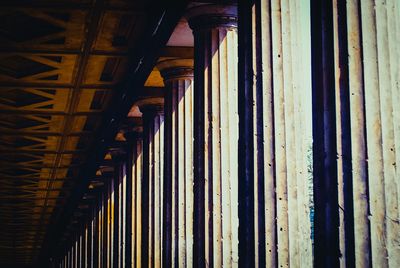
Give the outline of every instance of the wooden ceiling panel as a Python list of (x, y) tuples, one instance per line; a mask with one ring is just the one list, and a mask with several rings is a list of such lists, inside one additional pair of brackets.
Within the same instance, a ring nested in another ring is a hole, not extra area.
[(0, 133), (9, 133), (21, 131), (37, 133), (46, 132), (62, 132), (64, 123), (64, 116), (44, 115), (17, 114), (16, 114), (0, 114)]
[(10, 48), (14, 48), (34, 50), (34, 49), (51, 50), (76, 50), (80, 49), (83, 43), (85, 19), (88, 13), (82, 10), (64, 9), (60, 10), (48, 9), (25, 9), (18, 8), (14, 9), (5, 9), (0, 11), (0, 49)]
[(38, 151), (47, 150), (57, 150), (58, 142), (59, 144), (60, 137), (52, 136), (46, 137), (24, 136), (0, 136), (0, 151), (5, 151), (9, 150), (10, 151), (15, 150), (16, 152), (30, 150), (28, 151), (40, 150)]
[(72, 91), (68, 89), (46, 88), (30, 88), (15, 87), (11, 88), (4, 88), (0, 89), (0, 109), (5, 110), (37, 111), (52, 111), (61, 112), (66, 111), (71, 92)]
[(33, 54), (11, 53), (2, 53), (0, 56), (0, 81), (8, 82), (27, 83), (48, 83), (57, 84), (61, 83), (66, 84), (72, 84), (73, 80), (72, 80), (77, 57), (76, 55), (46, 54)]
[[(67, 150), (71, 151), (75, 149), (79, 149), (77, 147), (79, 141), (79, 137), (69, 137), (66, 141), (65, 150)], [(85, 149), (85, 147), (80, 148), (83, 149)], [(69, 162), (68, 164), (70, 164)]]
[[(16, 154), (8, 153), (10, 154), (5, 153), (1, 153), (3, 154), (0, 154), (0, 166), (14, 166), (23, 164), (25, 166), (41, 166), (46, 163), (51, 164), (53, 160), (54, 162), (54, 157), (44, 159), (45, 155), (42, 153), (26, 153)], [(4, 163), (9, 163), (7, 164), (2, 164)]]
[[(57, 216), (57, 211), (62, 211), (70, 191), (81, 173), (81, 168), (88, 157), (87, 153), (94, 140), (94, 134), (102, 122), (102, 116), (109, 104), (113, 95), (113, 89), (126, 71), (128, 50), (140, 42), (147, 17), (144, 12), (145, 0), (5, 0), (0, 2), (0, 266), (8, 260), (10, 252), (15, 255), (20, 263), (31, 263), (41, 248), (50, 219)], [(21, 235), (2, 239), (1, 231), (7, 233), (18, 229)]]

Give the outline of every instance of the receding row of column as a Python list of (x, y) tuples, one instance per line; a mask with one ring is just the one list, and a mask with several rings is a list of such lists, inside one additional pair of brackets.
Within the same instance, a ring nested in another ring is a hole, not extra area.
[[(131, 227), (132, 241), (140, 239), (140, 246), (135, 247), (131, 258), (136, 264), (145, 267), (179, 267), (195, 265), (204, 266), (238, 266), (238, 203), (237, 146), (238, 134), (237, 93), (237, 12), (235, 6), (203, 5), (189, 10), (188, 17), (195, 36), (195, 61), (188, 59), (176, 59), (159, 62), (158, 66), (166, 84), (166, 99), (150, 98), (136, 102), (143, 115), (143, 170), (141, 183), (138, 190), (141, 212), (131, 216), (131, 220), (141, 224), (141, 230), (134, 231)], [(120, 186), (112, 184), (108, 191), (111, 196), (109, 204), (101, 199), (97, 218), (99, 235), (110, 230), (112, 236), (106, 250), (122, 243), (121, 236), (124, 226), (119, 227), (126, 216)], [(113, 267), (121, 267), (120, 258), (121, 248), (106, 255), (111, 259), (106, 264)], [(108, 222), (104, 224), (105, 210), (116, 211)], [(99, 256), (97, 265), (104, 265), (103, 258)], [(105, 251), (101, 240), (98, 247), (100, 252)], [(197, 84), (193, 83), (193, 76), (197, 77)]]
[(344, 267), (397, 267), (399, 263), (399, 192), (400, 178), (397, 166), (399, 158), (399, 110), (397, 105), (399, 93), (399, 47), (400, 5), (395, 1), (314, 1), (308, 2), (255, 0), (239, 3), (239, 124), (239, 154), (244, 160), (239, 162), (239, 257), (241, 265), (274, 267), (291, 266)]
[(142, 174), (142, 141), (141, 134), (136, 134), (131, 137), (131, 148), (127, 150), (111, 152), (111, 160), (111, 164), (106, 167), (96, 181), (90, 183), (90, 196), (86, 198), (90, 209), (87, 216), (87, 220), (83, 220), (76, 230), (69, 230), (74, 234), (65, 255), (60, 262), (61, 267), (139, 267), (142, 246), (141, 241), (142, 224), (141, 220), (142, 202), (141, 196)]
[(118, 183), (128, 173), (126, 184), (110, 183), (108, 195), (102, 196), (89, 224), (75, 237), (62, 262), (65, 267), (73, 267), (83, 259), (97, 267), (124, 267), (124, 258), (134, 267), (312, 267), (398, 267), (400, 263), (400, 216), (399, 212), (400, 178), (397, 166), (400, 155), (400, 111), (398, 107), (400, 92), (399, 46), (400, 4), (393, 0), (344, 1), (251, 0), (238, 2), (238, 16), (235, 6), (199, 5), (188, 10), (187, 17), (194, 34), (195, 59), (170, 59), (157, 63), (165, 82), (165, 98), (151, 98), (136, 102), (143, 114), (143, 141), (135, 138), (133, 159), (127, 162), (134, 167), (129, 173), (118, 167)]

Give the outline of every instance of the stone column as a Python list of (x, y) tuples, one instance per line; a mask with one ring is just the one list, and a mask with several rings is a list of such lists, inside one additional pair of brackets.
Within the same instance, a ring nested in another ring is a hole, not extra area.
[[(141, 263), (141, 232), (142, 228), (141, 223), (141, 196), (142, 190), (141, 186), (142, 170), (142, 136), (141, 125), (140, 127), (140, 131), (131, 131), (123, 135), (128, 141), (131, 146), (129, 157), (127, 172), (126, 191), (126, 252), (125, 267), (138, 267)], [(137, 125), (135, 128), (139, 128)]]
[(126, 165), (128, 153), (126, 148), (127, 144), (122, 141), (118, 141), (121, 143), (119, 145), (110, 149), (110, 151), (114, 167), (114, 175), (112, 180), (111, 191), (111, 206), (110, 211), (112, 215), (113, 221), (113, 251), (111, 259), (111, 266), (116, 267), (121, 267), (124, 256), (124, 230), (126, 223), (124, 216), (125, 206), (124, 199), (125, 201), (125, 186), (123, 181), (126, 174)]
[(120, 247), (122, 240), (121, 233), (122, 235), (122, 226), (125, 224), (121, 218), (123, 209), (122, 202), (123, 197), (122, 192), (122, 187), (121, 183), (122, 179), (124, 162), (126, 161), (127, 154), (126, 149), (118, 145), (109, 149), (109, 151), (111, 158), (114, 174), (110, 182), (110, 186), (107, 192), (104, 193), (104, 224), (103, 222), (104, 230), (103, 240), (104, 248), (104, 255), (103, 257), (104, 263), (114, 267), (118, 267), (122, 254)]
[(136, 143), (134, 147), (133, 154), (134, 163), (132, 169), (132, 178), (134, 178), (132, 184), (132, 203), (133, 201), (132, 210), (132, 267), (139, 267), (141, 262), (142, 246), (142, 242), (141, 242), (143, 226), (141, 225), (142, 217), (141, 203), (142, 197), (142, 184), (143, 162), (143, 143), (142, 136), (137, 138)]
[(184, 267), (192, 265), (193, 243), (193, 99), (192, 95), (193, 87), (193, 60), (187, 59), (176, 59), (163, 61), (158, 63), (158, 67), (164, 79), (166, 88), (165, 109), (165, 188), (164, 224), (165, 228), (163, 240), (164, 244), (163, 250), (163, 263), (165, 267)]
[(143, 169), (142, 192), (142, 267), (161, 267), (161, 256), (162, 248), (161, 244), (162, 238), (162, 221), (163, 179), (164, 147), (164, 117), (163, 98), (149, 98), (136, 102), (143, 114)]
[[(345, 8), (347, 19), (344, 24), (340, 12), (334, 20), (336, 28), (335, 43), (340, 45), (339, 41), (347, 40), (347, 45), (341, 46), (336, 53), (335, 66), (338, 70), (336, 74), (337, 80), (345, 76), (345, 83), (341, 91), (349, 91), (346, 99), (349, 103), (349, 112), (340, 114), (342, 118), (350, 121), (351, 155), (352, 168), (347, 176), (352, 178), (352, 193), (339, 188), (344, 198), (351, 198), (353, 202), (354, 238), (355, 267), (396, 267), (400, 265), (400, 249), (397, 244), (400, 239), (399, 203), (400, 189), (398, 164), (400, 159), (400, 110), (398, 104), (400, 100), (400, 70), (398, 61), (400, 53), (399, 45), (400, 5), (397, 1), (368, 1), (346, 1), (346, 6), (342, 6), (338, 3), (333, 7), (342, 13)], [(347, 39), (338, 37), (342, 30), (345, 26)], [(343, 98), (336, 101), (343, 106)], [(340, 249), (349, 251), (346, 247)]]
[(313, 265), (310, 212), (312, 193), (312, 122), (310, 32), (310, 5), (307, 1), (285, 0), (270, 1), (266, 0), (238, 1), (239, 9), (239, 115), (240, 119), (239, 128), (239, 237), (240, 267), (308, 267)]
[(91, 254), (92, 250), (92, 244), (93, 234), (92, 223), (93, 217), (92, 219), (92, 214), (90, 211), (87, 221), (87, 242), (86, 261), (86, 266), (84, 266), (89, 268), (93, 261), (92, 260)]
[(237, 14), (236, 6), (209, 5), (201, 5), (190, 8), (187, 15), (190, 26), (193, 30), (195, 51), (194, 66), (194, 174), (194, 260), (194, 266), (199, 267), (221, 267), (237, 266), (238, 261), (238, 199), (237, 195), (238, 177), (237, 171), (238, 159), (237, 147), (238, 143), (237, 86)]

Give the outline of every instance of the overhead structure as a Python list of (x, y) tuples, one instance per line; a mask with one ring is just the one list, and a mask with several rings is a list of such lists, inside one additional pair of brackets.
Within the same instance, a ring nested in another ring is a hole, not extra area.
[(141, 40), (148, 18), (143, 1), (132, 1), (108, 0), (104, 1), (78, 0), (74, 1), (1, 1), (0, 6), (0, 263), (10, 260), (16, 260), (21, 263), (30, 263), (38, 256), (48, 228), (57, 218), (65, 206), (71, 192), (80, 179), (80, 174), (86, 160), (91, 157), (93, 143), (105, 112), (118, 83), (126, 72), (128, 57), (128, 48), (136, 46)]
[(334, 0), (330, 1), (266, 0), (233, 1), (213, 0), (183, 1), (139, 0), (21, 1), (1, 2), (0, 21), (0, 267), (326, 267), (400, 267), (400, 175), (398, 167), (400, 153), (400, 45), (400, 2), (393, 0)]

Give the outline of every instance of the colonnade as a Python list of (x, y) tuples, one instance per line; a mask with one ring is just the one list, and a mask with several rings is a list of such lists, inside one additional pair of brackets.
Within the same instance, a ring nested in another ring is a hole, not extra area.
[(88, 220), (83, 221), (60, 261), (60, 267), (310, 267), (398, 267), (400, 263), (400, 177), (398, 166), (400, 159), (400, 35), (400, 3), (394, 0), (374, 1), (340, 0), (324, 1), (268, 0), (239, 1), (239, 6), (201, 5), (189, 8), (186, 15), (194, 36), (194, 59), (172, 59), (160, 61), (157, 65), (166, 85), (164, 98), (147, 98), (136, 103), (143, 114), (143, 132), (127, 135), (127, 143), (122, 153), (112, 156), (114, 162), (110, 177), (99, 194)]

